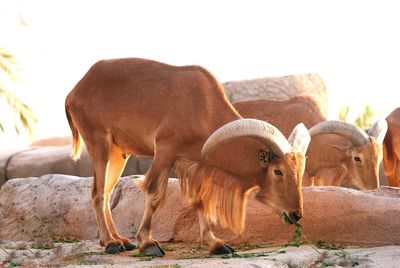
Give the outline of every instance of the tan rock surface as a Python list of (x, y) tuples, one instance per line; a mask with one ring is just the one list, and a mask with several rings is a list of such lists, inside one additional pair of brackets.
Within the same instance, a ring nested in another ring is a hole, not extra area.
[[(37, 238), (70, 237), (81, 239), (94, 239), (97, 234), (97, 226), (90, 199), (91, 178), (81, 178), (59, 175), (47, 175), (39, 178), (17, 179), (8, 181), (0, 190), (0, 239), (15, 240), (29, 240)], [(364, 193), (356, 190), (336, 187), (306, 187), (304, 191), (304, 217), (300, 222), (303, 227), (303, 231), (309, 240), (322, 240), (326, 242), (357, 245), (391, 245), (400, 243), (400, 237), (395, 235), (400, 225), (400, 189), (387, 187)], [(167, 202), (155, 215), (153, 223), (153, 236), (160, 241), (198, 241), (199, 231), (196, 213), (180, 199), (178, 180), (170, 179)], [(229, 231), (215, 227), (215, 234), (233, 243), (249, 242), (254, 243), (283, 243), (291, 237), (294, 229), (292, 225), (283, 224), (277, 214), (269, 207), (261, 204), (251, 197), (248, 203), (246, 228), (243, 234), (235, 236)], [(115, 221), (121, 233), (132, 238), (135, 230), (139, 225), (144, 207), (144, 196), (130, 176), (121, 179), (112, 196), (111, 205)]]
[[(18, 178), (37, 177), (49, 174), (60, 174), (77, 176), (82, 177), (86, 177), (93, 176), (92, 164), (86, 150), (83, 148), (79, 161), (75, 162), (70, 158), (70, 145), (65, 146), (33, 147), (22, 151), (12, 150), (0, 152), (0, 187), (9, 179)], [(144, 174), (148, 169), (153, 158), (147, 157), (130, 157), (130, 158), (124, 171), (123, 176), (138, 174)]]
[(234, 254), (219, 256), (210, 256), (206, 250), (187, 243), (167, 243), (163, 245), (166, 250), (166, 256), (162, 258), (153, 258), (139, 255), (137, 250), (121, 253), (117, 255), (104, 255), (103, 250), (94, 239), (89, 241), (76, 241), (72, 243), (51, 243), (47, 244), (39, 243), (0, 241), (0, 267), (93, 267), (213, 267), (268, 267), (272, 268), (295, 267), (375, 267), (396, 268), (400, 266), (400, 246), (394, 246), (363, 248), (348, 248), (337, 250), (331, 250), (319, 249), (314, 246), (306, 245), (298, 247), (265, 247), (259, 244), (244, 245)]
[(232, 81), (223, 83), (227, 95), (230, 101), (232, 102), (245, 99), (259, 99), (284, 100), (295, 96), (302, 95), (309, 96), (315, 99), (320, 104), (326, 118), (328, 115), (328, 100), (326, 88), (324, 83), (320, 76), (316, 74), (300, 74), (298, 75), (292, 75), (277, 77), (260, 78), (248, 80)]

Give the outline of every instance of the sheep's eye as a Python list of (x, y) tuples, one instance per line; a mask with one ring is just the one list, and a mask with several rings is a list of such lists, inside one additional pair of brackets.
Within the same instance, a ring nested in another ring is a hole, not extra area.
[(354, 160), (358, 162), (362, 162), (361, 161), (360, 157), (356, 156), (355, 158), (354, 156)]
[(283, 176), (283, 174), (280, 170), (276, 169), (275, 168), (274, 173), (278, 176)]

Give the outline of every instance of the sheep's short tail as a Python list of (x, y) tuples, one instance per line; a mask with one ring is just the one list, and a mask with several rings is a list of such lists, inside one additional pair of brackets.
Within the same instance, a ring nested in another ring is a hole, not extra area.
[(72, 132), (72, 141), (71, 156), (74, 161), (76, 161), (80, 158), (81, 152), (81, 147), (82, 141), (81, 136), (79, 132), (74, 123), (70, 114), (68, 105), (66, 104), (65, 106), (67, 119)]

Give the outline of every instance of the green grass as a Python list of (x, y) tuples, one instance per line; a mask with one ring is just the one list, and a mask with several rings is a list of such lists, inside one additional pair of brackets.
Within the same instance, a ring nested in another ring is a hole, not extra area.
[(244, 251), (255, 249), (262, 248), (270, 247), (267, 245), (258, 243), (252, 244), (246, 243), (246, 242), (235, 246), (236, 251), (237, 250)]
[(219, 258), (223, 259), (238, 258), (246, 258), (257, 257), (261, 257), (268, 256), (268, 253), (266, 252), (262, 252), (248, 253), (244, 253), (240, 254), (235, 252), (232, 253), (223, 255)]
[(283, 247), (293, 246), (298, 247), (304, 244), (309, 244), (309, 242), (302, 232), (302, 227), (299, 223), (295, 223), (295, 229), (293, 234), (291, 240), (290, 240), (284, 244), (283, 243)]
[(295, 223), (295, 227), (294, 232), (291, 239), (281, 246), (285, 247), (292, 246), (299, 247), (299, 246), (307, 244), (316, 246), (319, 249), (336, 250), (340, 250), (346, 248), (342, 245), (340, 245), (331, 243), (327, 243), (321, 240), (313, 241), (309, 241), (303, 233), (302, 231), (302, 227), (299, 223)]
[(314, 243), (319, 249), (338, 250), (343, 249), (344, 249), (344, 247), (343, 245), (339, 245), (331, 243), (327, 243), (321, 240), (319, 240)]
[(32, 248), (36, 249), (47, 250), (54, 248), (54, 244), (51, 242), (39, 242), (32, 244)]
[(19, 267), (20, 265), (20, 261), (16, 260), (11, 260), (8, 265), (7, 267)]
[(52, 238), (52, 241), (56, 243), (77, 243), (81, 241), (78, 240), (73, 238), (67, 237), (58, 237), (56, 238)]

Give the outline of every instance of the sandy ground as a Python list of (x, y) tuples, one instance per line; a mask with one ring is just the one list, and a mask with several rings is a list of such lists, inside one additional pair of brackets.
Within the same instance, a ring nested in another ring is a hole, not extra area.
[[(0, 267), (135, 267), (250, 267), (254, 268), (263, 267), (383, 267), (400, 267), (400, 246), (370, 247), (352, 247), (329, 249), (319, 248), (315, 245), (303, 245), (299, 247), (288, 246), (290, 247), (255, 244), (247, 244), (235, 245), (236, 252), (232, 254), (215, 256), (210, 256), (207, 251), (196, 243), (164, 243), (163, 247), (166, 252), (166, 256), (159, 258), (144, 256), (136, 250), (115, 255), (106, 255), (98, 244), (97, 240), (83, 241), (65, 241), (59, 242), (20, 242), (0, 241)], [(321, 245), (325, 248), (332, 245)]]

